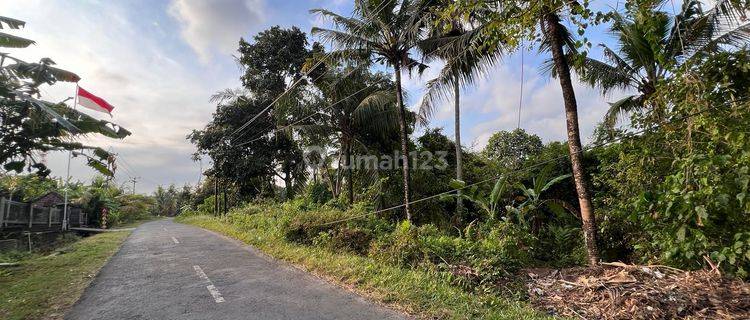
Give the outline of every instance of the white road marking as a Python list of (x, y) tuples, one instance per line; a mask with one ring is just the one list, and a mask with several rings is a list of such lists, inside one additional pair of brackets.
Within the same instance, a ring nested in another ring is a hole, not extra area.
[(180, 243), (175, 237), (171, 237), (172, 241), (176, 244), (179, 244)]
[(208, 284), (207, 288), (210, 293), (213, 297), (216, 303), (218, 303), (225, 302), (224, 298), (223, 298), (218, 290), (213, 284), (209, 285)]
[(212, 282), (205, 273), (198, 265), (194, 265), (193, 267), (198, 277), (203, 280), (209, 284), (206, 287), (209, 292), (214, 299), (216, 303), (220, 303), (225, 302), (225, 301), (218, 289), (216, 288)]
[(164, 227), (162, 226), (163, 231), (167, 232), (168, 230)]
[(199, 278), (200, 278), (203, 280), (210, 282), (210, 280), (201, 268), (197, 265), (193, 266), (194, 269)]

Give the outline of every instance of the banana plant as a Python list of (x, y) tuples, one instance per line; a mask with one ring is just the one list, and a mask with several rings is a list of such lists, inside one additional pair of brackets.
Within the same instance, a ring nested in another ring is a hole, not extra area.
[[(0, 47), (13, 48), (25, 48), (35, 43), (33, 40), (27, 39), (20, 37), (1, 32), (0, 33)], [(25, 22), (23, 21), (7, 17), (0, 16), (0, 29), (8, 28), (11, 29), (19, 29), (25, 26)]]
[(514, 203), (505, 207), (507, 214), (512, 216), (519, 223), (526, 228), (530, 228), (536, 230), (543, 214), (545, 208), (557, 214), (567, 211), (577, 216), (577, 212), (573, 206), (562, 200), (558, 199), (544, 199), (543, 194), (553, 186), (571, 177), (571, 174), (567, 174), (548, 179), (547, 176), (550, 170), (547, 168), (536, 177), (532, 179), (532, 185), (528, 187), (522, 183), (516, 183), (515, 187), (521, 194), (514, 199)]
[(441, 196), (442, 200), (461, 198), (469, 201), (473, 203), (482, 210), (489, 220), (494, 220), (498, 218), (502, 207), (502, 196), (504, 195), (508, 185), (507, 179), (505, 177), (501, 177), (494, 183), (492, 191), (488, 194), (484, 193), (479, 187), (478, 185), (467, 186), (465, 182), (461, 180), (453, 179), (450, 183), (451, 188), (462, 191)]

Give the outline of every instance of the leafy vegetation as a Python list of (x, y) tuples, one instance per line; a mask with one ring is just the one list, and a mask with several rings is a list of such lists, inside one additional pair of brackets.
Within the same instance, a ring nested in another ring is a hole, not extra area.
[[(77, 184), (73, 193), (92, 213), (108, 207), (123, 222), (150, 208), (157, 215), (182, 214), (182, 220), (234, 236), (274, 255), (352, 285), (381, 301), (395, 302), (414, 312), (436, 317), (537, 317), (519, 301), (518, 274), (526, 268), (595, 266), (603, 260), (666, 265), (685, 269), (716, 268), (726, 276), (748, 279), (750, 270), (750, 239), (748, 193), (750, 182), (750, 140), (746, 135), (750, 103), (749, 0), (721, 0), (707, 8), (703, 2), (690, 0), (671, 13), (663, 10), (665, 0), (623, 0), (623, 9), (593, 10), (588, 1), (451, 0), (355, 0), (351, 18), (322, 8), (311, 12), (331, 22), (331, 28), (314, 28), (310, 33), (331, 47), (312, 41), (299, 27), (272, 27), (239, 44), (242, 87), (219, 92), (211, 98), (217, 106), (210, 123), (187, 136), (196, 147), (195, 158), (209, 157), (213, 164), (202, 183), (194, 189), (159, 188), (153, 197), (129, 196), (100, 179), (89, 186)], [(559, 83), (563, 99), (567, 140), (543, 142), (535, 133), (519, 130), (494, 132), (484, 150), (465, 149), (460, 140), (460, 92), (521, 47), (532, 47), (548, 58), (540, 69)], [(2, 159), (7, 171), (37, 167), (31, 152), (74, 147), (58, 138), (72, 126), (88, 121), (55, 109), (64, 107), (29, 99), (40, 83), (73, 80), (73, 75), (53, 67), (48, 59), (36, 64), (19, 63), (4, 71), (16, 78), (6, 81), (8, 131), (24, 129), (25, 124), (57, 119), (55, 124), (44, 123), (45, 135), (23, 134), (30, 142), (8, 142), (10, 147), (27, 146)], [(582, 143), (575, 87), (576, 79), (606, 95), (617, 95), (588, 146)], [(407, 110), (402, 73), (421, 72), (438, 59), (444, 63), (436, 77), (427, 82), (418, 113)], [(429, 124), (439, 101), (452, 96), (457, 134), (453, 140)], [(19, 199), (57, 186), (48, 180), (13, 176), (6, 188)], [(617, 47), (592, 45), (587, 37), (593, 24), (608, 28)], [(0, 34), (0, 44), (24, 47), (32, 42)], [(17, 29), (23, 23), (0, 18), (1, 22)]]
[[(345, 226), (331, 226), (328, 231), (317, 233), (318, 229), (305, 233), (304, 238), (297, 238), (300, 225), (312, 225), (318, 222), (354, 215), (357, 211), (347, 212), (329, 208), (310, 212), (299, 211), (292, 203), (281, 206), (271, 205), (252, 205), (234, 211), (224, 218), (200, 215), (196, 216), (179, 216), (178, 221), (193, 224), (228, 235), (252, 245), (275, 257), (303, 267), (307, 270), (332, 280), (354, 288), (358, 292), (381, 302), (393, 305), (408, 312), (432, 317), (454, 319), (477, 318), (509, 318), (542, 319), (547, 318), (520, 302), (480, 292), (473, 293), (465, 291), (455, 285), (461, 278), (436, 267), (429, 269), (404, 267), (413, 264), (428, 263), (442, 254), (448, 259), (459, 259), (448, 254), (464, 255), (468, 242), (456, 243), (443, 241), (436, 234), (437, 230), (429, 227), (416, 227), (405, 221), (396, 228), (381, 218), (370, 218), (365, 221), (353, 221)], [(363, 230), (381, 239), (372, 238), (371, 243), (391, 242), (392, 251), (381, 250), (386, 244), (376, 245), (369, 250), (373, 256), (353, 250), (363, 244), (346, 241), (347, 237), (356, 234), (357, 242), (363, 239), (356, 230)], [(487, 255), (499, 252), (497, 241), (487, 239), (491, 242), (470, 250), (477, 252), (484, 250)], [(416, 237), (439, 247), (423, 253), (411, 242)], [(302, 245), (300, 242), (316, 241), (317, 245)], [(399, 264), (388, 263), (384, 260), (397, 260)], [(404, 246), (417, 249), (404, 251)], [(506, 241), (516, 242), (507, 237)], [(387, 256), (394, 252), (397, 256)], [(312, 235), (312, 240), (306, 237)]]
[[(71, 151), (76, 157), (80, 156), (85, 158), (88, 165), (103, 174), (111, 176), (115, 159), (113, 155), (100, 148), (81, 144), (77, 138), (90, 134), (100, 134), (108, 138), (122, 139), (130, 135), (129, 131), (105, 120), (98, 120), (78, 111), (62, 102), (55, 103), (41, 100), (40, 86), (53, 85), (58, 81), (77, 82), (81, 79), (75, 73), (54, 67), (54, 61), (48, 58), (43, 58), (37, 63), (28, 63), (4, 53), (0, 55), (0, 163), (5, 171), (20, 173), (26, 170), (45, 176), (50, 173), (45, 164), (38, 159), (38, 154), (53, 151)], [(32, 45), (34, 41), (0, 32), (0, 48), (25, 48)], [(26, 24), (22, 21), (0, 16), (0, 30), (3, 25), (11, 29), (19, 29)]]
[[(89, 184), (78, 182), (69, 184), (69, 191), (70, 203), (81, 207), (88, 215), (87, 225), (94, 227), (102, 227), (102, 211), (106, 208), (108, 213), (106, 227), (116, 227), (141, 221), (153, 219), (158, 216), (174, 216), (182, 211), (191, 207), (192, 196), (189, 186), (185, 186), (179, 192), (174, 185), (165, 188), (159, 185), (153, 195), (134, 194), (128, 190), (114, 184), (104, 176), (95, 177)], [(36, 174), (28, 174), (26, 175), (0, 175), (0, 194), (17, 201), (28, 202), (50, 192), (63, 193), (65, 186), (62, 181), (40, 176)]]
[[(240, 47), (244, 87), (230, 99), (220, 100), (212, 123), (191, 135), (200, 155), (210, 156), (215, 164), (193, 198), (194, 215), (220, 214), (219, 202), (243, 209), (230, 213), (228, 223), (235, 225), (239, 219), (258, 219), (258, 202), (268, 211), (291, 210), (274, 220), (263, 219), (287, 241), (309, 248), (362, 256), (388, 265), (461, 274), (468, 291), (501, 292), (502, 278), (524, 267), (594, 265), (602, 260), (666, 264), (691, 270), (715, 263), (726, 275), (748, 277), (747, 183), (750, 179), (745, 157), (749, 150), (744, 132), (748, 100), (746, 1), (719, 1), (710, 9), (690, 0), (673, 14), (662, 10), (663, 1), (626, 0), (621, 11), (597, 12), (587, 2), (547, 1), (410, 1), (356, 1), (352, 19), (322, 8), (312, 12), (330, 20), (333, 28), (315, 28), (311, 33), (333, 46), (329, 53), (318, 42), (308, 46), (307, 36), (298, 29), (271, 28)], [(543, 143), (535, 134), (521, 130), (495, 132), (484, 150), (467, 150), (437, 129), (427, 128), (420, 137), (413, 137), (417, 123), (427, 126), (439, 100), (452, 95), (459, 129), (460, 89), (470, 85), (523, 43), (535, 46), (550, 57), (542, 69), (560, 82), (565, 108), (568, 141)], [(588, 147), (581, 142), (573, 76), (606, 94), (629, 89), (613, 103)], [(406, 111), (400, 73), (412, 69), (420, 71), (435, 59), (445, 62), (438, 76), (427, 83), (418, 114)], [(593, 47), (586, 36), (590, 26), (607, 24), (618, 47)], [(216, 181), (226, 181), (224, 189), (235, 190), (229, 200), (216, 197)], [(372, 71), (372, 63), (381, 63), (394, 72), (393, 77)], [(413, 151), (410, 157), (384, 162), (391, 154)], [(361, 166), (362, 158), (374, 159), (375, 166)], [(614, 125), (627, 114), (631, 117), (618, 128)], [(283, 55), (261, 55), (270, 48)]]

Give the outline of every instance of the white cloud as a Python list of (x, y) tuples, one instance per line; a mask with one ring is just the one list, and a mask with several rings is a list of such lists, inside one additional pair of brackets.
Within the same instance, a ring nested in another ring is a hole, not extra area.
[[(515, 129), (518, 123), (520, 80), (520, 65), (515, 65), (513, 59), (509, 59), (504, 63), (489, 70), (487, 75), (478, 77), (478, 81), (473, 87), (462, 90), (461, 99), (462, 123), (462, 142), (468, 147), (479, 149), (483, 148), (492, 134), (497, 131)], [(539, 135), (544, 141), (567, 140), (566, 125), (561, 89), (558, 81), (539, 74), (534, 65), (526, 65), (520, 126), (527, 131)], [(619, 92), (613, 93), (611, 97), (602, 97), (598, 91), (574, 81), (579, 113), (579, 123), (581, 127), (581, 137), (584, 143), (590, 139), (595, 127), (602, 119), (608, 107), (607, 101), (620, 96)], [(449, 100), (441, 103), (435, 112), (431, 127), (444, 127), (446, 135), (453, 135), (453, 103)], [(417, 89), (421, 82), (416, 79), (406, 79), (405, 86)]]
[(215, 0), (211, 1), (199, 0), (173, 0), (169, 8), (169, 13), (180, 22), (181, 30), (181, 36), (199, 56), (203, 62), (209, 61), (214, 50), (224, 54), (230, 54), (237, 49), (238, 40), (241, 36), (249, 34), (254, 28), (260, 26), (264, 20), (264, 4), (262, 0)]

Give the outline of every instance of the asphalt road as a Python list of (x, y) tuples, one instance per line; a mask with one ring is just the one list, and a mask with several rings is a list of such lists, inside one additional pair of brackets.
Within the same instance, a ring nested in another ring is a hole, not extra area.
[(360, 297), (285, 264), (266, 257), (252, 248), (200, 228), (163, 220), (143, 224), (132, 233), (120, 249), (103, 268), (64, 319), (240, 319), (403, 319), (403, 315), (368, 302)]

